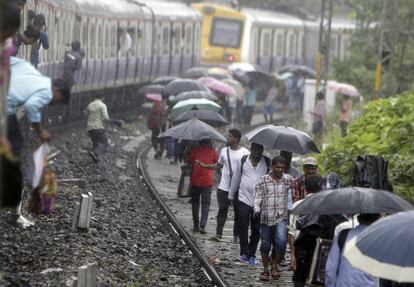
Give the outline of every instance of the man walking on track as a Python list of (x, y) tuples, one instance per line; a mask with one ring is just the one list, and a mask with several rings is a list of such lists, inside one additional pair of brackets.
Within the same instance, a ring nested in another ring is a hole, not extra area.
[[(230, 129), (227, 136), (227, 147), (224, 147), (220, 152), (219, 158), (216, 164), (209, 165), (204, 163), (200, 163), (201, 167), (217, 170), (222, 168), (221, 180), (217, 190), (217, 197), (219, 209), (217, 217), (217, 222), (216, 235), (213, 240), (221, 241), (223, 233), (224, 226), (227, 219), (228, 210), (231, 203), (228, 196), (229, 191), (232, 181), (234, 170), (235, 167), (244, 155), (249, 154), (249, 151), (245, 148), (240, 146), (241, 132), (237, 129)], [(239, 234), (238, 235), (237, 218), (238, 216), (237, 205), (233, 205), (234, 211), (234, 225), (233, 230), (234, 242), (237, 243)], [(234, 199), (237, 199), (237, 195), (235, 195)]]
[[(229, 195), (229, 199), (232, 200), (237, 189), (239, 191), (238, 200), (234, 205), (238, 205), (238, 210), (239, 214), (238, 219), (238, 223), (240, 242), (240, 261), (248, 263), (253, 266), (257, 265), (256, 256), (255, 256), (260, 237), (260, 216), (254, 216), (253, 207), (254, 193), (255, 187), (260, 177), (268, 173), (270, 165), (270, 159), (263, 155), (264, 146), (256, 143), (251, 143), (250, 155), (244, 155), (239, 163), (234, 168), (234, 179), (230, 188)], [(250, 243), (249, 241), (249, 223), (251, 230)]]
[(261, 177), (255, 188), (254, 201), (254, 208), (255, 216), (260, 216), (261, 247), (260, 248), (264, 269), (260, 276), (260, 280), (269, 281), (269, 272), (268, 268), (270, 263), (269, 253), (273, 244), (275, 249), (276, 255), (271, 268), (271, 275), (273, 279), (280, 279), (280, 274), (277, 268), (284, 256), (287, 243), (287, 233), (288, 199), (289, 189), (292, 189), (294, 185), (294, 179), (289, 175), (283, 173), (285, 166), (285, 160), (282, 156), (277, 156), (272, 159), (272, 171), (267, 175)]
[[(211, 146), (211, 140), (207, 139), (200, 140), (200, 146), (192, 149), (189, 154), (188, 162), (192, 165), (191, 184), (191, 192), (192, 200), (191, 198), (193, 221), (194, 225), (193, 230), (195, 232), (199, 232), (202, 234), (206, 234), (205, 228), (207, 223), (210, 205), (212, 188), (214, 184), (213, 171), (200, 167), (199, 163), (202, 162), (209, 164), (213, 164), (217, 162), (218, 156), (215, 150)], [(201, 221), (199, 216), (200, 196), (201, 198)]]

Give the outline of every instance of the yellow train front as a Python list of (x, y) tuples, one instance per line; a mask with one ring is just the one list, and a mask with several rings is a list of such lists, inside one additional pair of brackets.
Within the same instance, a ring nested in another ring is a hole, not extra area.
[(202, 14), (202, 26), (201, 43), (202, 47), (201, 58), (202, 63), (208, 65), (215, 65), (226, 64), (234, 62), (240, 62), (242, 58), (242, 50), (244, 35), (246, 20), (246, 15), (237, 10), (228, 7), (206, 3), (197, 3), (192, 6)]

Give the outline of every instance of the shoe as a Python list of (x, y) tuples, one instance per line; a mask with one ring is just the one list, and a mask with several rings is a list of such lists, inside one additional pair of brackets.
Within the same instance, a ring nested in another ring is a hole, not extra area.
[(96, 164), (97, 163), (99, 162), (99, 159), (97, 155), (93, 151), (89, 151), (88, 153)]
[(16, 223), (16, 225), (24, 229), (25, 228), (27, 228), (36, 224), (32, 221), (31, 221), (20, 215), (17, 220)]
[(243, 255), (239, 256), (238, 260), (241, 262), (249, 264), (249, 257), (246, 256), (246, 255)]
[(257, 266), (257, 261), (255, 257), (250, 257), (249, 260), (249, 265), (252, 266)]
[(194, 232), (199, 232), (200, 231), (199, 227), (195, 226), (194, 226), (192, 230)]
[(210, 238), (209, 241), (222, 242), (222, 236), (221, 235), (217, 235), (215, 236)]
[(199, 234), (207, 234), (207, 230), (206, 232), (205, 228), (200, 228), (199, 232), (201, 233)]
[(237, 244), (238, 242), (239, 244), (239, 237), (238, 236), (234, 236), (233, 239), (233, 243)]

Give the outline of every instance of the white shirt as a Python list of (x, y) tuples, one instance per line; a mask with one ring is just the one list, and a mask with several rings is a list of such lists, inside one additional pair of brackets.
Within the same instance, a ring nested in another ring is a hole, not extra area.
[(243, 172), (241, 175), (241, 159), (237, 164), (236, 169), (234, 173), (232, 185), (229, 192), (229, 199), (233, 199), (234, 195), (237, 190), (239, 191), (238, 200), (252, 207), (254, 203), (254, 195), (255, 187), (259, 180), (261, 176), (266, 175), (268, 170), (266, 162), (263, 156), (259, 162), (256, 167), (253, 166), (249, 156), (246, 160), (243, 165)]
[[(246, 148), (242, 147), (241, 146), (238, 150), (234, 150), (229, 147), (225, 147), (221, 149), (218, 161), (218, 163), (222, 165), (223, 166), (221, 176), (221, 180), (218, 189), (220, 189), (224, 191), (229, 191), (231, 183), (230, 180), (230, 174), (229, 161), (227, 155), (227, 149), (229, 149), (231, 168), (234, 174), (235, 170), (235, 166), (240, 162), (243, 155), (249, 154), (249, 152)], [(232, 182), (234, 177), (233, 175)]]

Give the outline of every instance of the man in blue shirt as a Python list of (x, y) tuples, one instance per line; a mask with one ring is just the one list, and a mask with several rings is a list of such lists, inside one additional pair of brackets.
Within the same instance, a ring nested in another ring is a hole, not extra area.
[(16, 156), (20, 156), (23, 145), (23, 139), (17, 118), (16, 113), (18, 107), (23, 107), (30, 122), (38, 134), (39, 138), (43, 141), (48, 141), (51, 135), (41, 126), (41, 113), (43, 108), (49, 104), (62, 103), (66, 104), (69, 100), (70, 96), (70, 89), (63, 79), (58, 79), (52, 80), (39, 72), (27, 61), (13, 57), (10, 57), (10, 69), (11, 73), (9, 90), (7, 97), (7, 107), (8, 119), (7, 130), (8, 138), (12, 146), (13, 152)]

